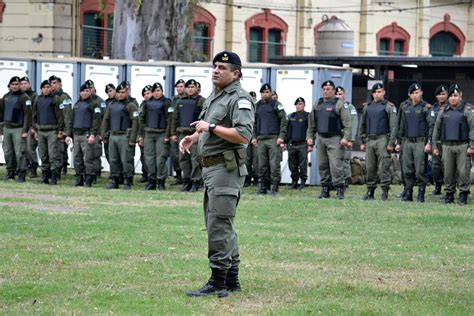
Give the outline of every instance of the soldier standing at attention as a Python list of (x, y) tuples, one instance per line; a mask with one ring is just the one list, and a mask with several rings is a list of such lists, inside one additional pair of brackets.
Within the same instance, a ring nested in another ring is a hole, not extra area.
[(260, 88), (261, 98), (256, 104), (254, 134), (252, 141), (252, 146), (257, 146), (258, 154), (258, 164), (260, 183), (260, 187), (259, 194), (266, 194), (271, 183), (272, 185), (271, 189), (274, 196), (279, 192), (279, 184), (281, 180), (281, 169), (280, 165), (281, 159), (281, 150), (284, 146), (284, 141), (287, 131), (287, 115), (284, 109), (284, 105), (277, 101), (272, 99), (272, 90), (270, 84), (265, 84)]
[[(171, 135), (173, 142), (181, 141), (185, 136), (192, 135), (195, 131), (195, 127), (190, 125), (192, 122), (196, 121), (202, 108), (205, 98), (204, 98), (198, 94), (198, 88), (194, 79), (190, 79), (185, 83), (186, 94), (179, 99), (176, 106), (173, 111), (171, 127)], [(194, 145), (190, 152), (180, 152), (179, 157), (180, 167), (182, 171), (183, 183), (181, 190), (183, 192), (196, 192), (199, 187), (199, 182), (201, 178), (201, 169), (197, 157), (197, 145)]]
[[(105, 110), (106, 110), (111, 103), (115, 101), (116, 90), (116, 86), (111, 83), (110, 83), (106, 85), (105, 90), (105, 91), (108, 96), (109, 97), (105, 100), (106, 106)], [(104, 143), (104, 151), (106, 158), (107, 162), (109, 162), (109, 154), (108, 147), (109, 146)], [(105, 111), (101, 115), (101, 125), (102, 127), (102, 122), (105, 115)], [(101, 138), (102, 142), (104, 141)], [(109, 136), (108, 134), (107, 137)]]
[(145, 158), (149, 173), (149, 181), (144, 190), (153, 190), (157, 188), (160, 190), (165, 190), (165, 181), (167, 176), (166, 161), (169, 155), (170, 131), (171, 112), (167, 111), (172, 105), (171, 100), (165, 97), (163, 93), (163, 89), (161, 83), (155, 83), (152, 88), (152, 97), (148, 101), (144, 102), (140, 115), (139, 143), (144, 144)]
[(307, 145), (311, 147), (314, 145), (314, 138), (317, 132), (317, 145), (318, 167), (321, 178), (322, 191), (319, 198), (329, 198), (331, 181), (337, 190), (337, 199), (344, 199), (345, 186), (344, 185), (344, 177), (343, 160), (345, 147), (352, 148), (352, 128), (349, 108), (343, 101), (335, 97), (335, 84), (329, 80), (322, 83), (323, 95), (313, 106), (312, 112), (309, 116), (309, 124), (307, 134)]
[[(345, 100), (345, 90), (341, 85), (336, 88), (336, 97), (340, 99), (344, 102), (344, 105), (347, 105), (350, 112), (352, 131), (352, 135), (351, 140), (353, 144), (356, 140), (358, 125), (358, 120), (357, 111), (354, 105), (349, 102)], [(344, 162), (344, 174), (345, 182), (344, 180), (345, 189), (349, 188), (349, 182), (351, 178), (351, 157), (352, 149), (345, 148), (343, 164)]]
[(240, 58), (233, 52), (221, 52), (214, 57), (213, 64), (212, 80), (214, 84), (214, 90), (206, 101), (198, 121), (191, 124), (197, 129), (194, 134), (184, 137), (180, 143), (180, 151), (189, 152), (193, 144), (198, 143), (199, 151), (203, 167), (203, 177), (205, 185), (204, 202), (205, 221), (208, 235), (208, 258), (212, 274), (208, 282), (200, 289), (186, 293), (189, 296), (204, 296), (216, 294), (219, 298), (226, 297), (229, 291), (240, 291), (241, 287), (238, 276), (240, 259), (237, 237), (234, 221), (238, 202), (247, 172), (245, 164), (246, 147), (252, 136), (252, 130), (254, 115), (254, 106), (248, 93), (240, 87), (240, 79), (242, 75)]
[[(138, 108), (133, 100), (129, 98), (126, 83), (122, 82), (116, 89), (117, 95), (116, 100), (109, 105), (106, 111), (102, 124), (102, 138), (109, 147), (110, 168), (111, 176), (111, 183), (106, 187), (109, 189), (119, 189), (119, 176), (123, 173), (124, 181), (123, 189), (128, 190), (132, 188), (133, 181), (132, 180), (134, 172), (134, 155), (137, 137), (138, 127)], [(106, 137), (110, 131), (110, 137)]]
[(33, 131), (35, 139), (37, 139), (39, 146), (39, 150), (41, 161), (42, 176), (41, 183), (56, 185), (61, 173), (61, 160), (59, 148), (59, 139), (62, 139), (64, 135), (64, 119), (60, 101), (57, 95), (52, 96), (50, 84), (48, 80), (44, 80), (41, 84), (41, 95), (36, 98), (33, 104)]
[(397, 117), (397, 111), (395, 105), (385, 99), (385, 90), (383, 84), (377, 82), (372, 88), (372, 101), (365, 105), (362, 112), (359, 130), (362, 143), (360, 147), (362, 151), (366, 150), (367, 184), (367, 193), (364, 195), (363, 200), (374, 200), (374, 192), (377, 186), (377, 179), (379, 178), (382, 189), (381, 200), (383, 201), (387, 200), (391, 182), (391, 177), (389, 168), (391, 161), (390, 154), (394, 149), (396, 137)]
[[(434, 195), (442, 195), (442, 190), (441, 192), (443, 181), (443, 167), (441, 159), (442, 154), (438, 155), (432, 155), (432, 162), (433, 180), (435, 187), (434, 191), (431, 193)], [(433, 105), (430, 112), (430, 116), (432, 125), (434, 125), (440, 109), (447, 105), (448, 93), (448, 88), (444, 85), (440, 85), (435, 92), (435, 96), (437, 100)], [(438, 143), (437, 147), (441, 154), (441, 148)]]
[[(170, 154), (171, 163), (175, 172), (176, 176), (176, 181), (170, 185), (177, 185), (182, 184), (182, 173), (179, 162), (179, 150), (177, 140), (175, 137), (175, 141), (171, 141)], [(169, 109), (171, 116), (179, 101), (181, 97), (185, 96), (185, 83), (183, 79), (178, 79), (175, 84), (176, 95), (171, 98), (172, 105)]]
[[(139, 140), (138, 139), (138, 143), (140, 151), (140, 160), (142, 167), (142, 176), (140, 180), (139, 181), (140, 183), (144, 183), (149, 182), (149, 177), (147, 164), (145, 156), (144, 142)], [(152, 98), (152, 93), (153, 87), (150, 85), (146, 85), (142, 90), (142, 94), (143, 100), (140, 105), (139, 108), (139, 114), (141, 114), (146, 102)], [(143, 134), (140, 134), (140, 131), (142, 129), (141, 122), (139, 119), (139, 137), (140, 139), (140, 135), (143, 137)]]
[[(459, 200), (461, 205), (466, 205), (470, 191), (470, 180), (471, 158), (474, 154), (474, 109), (472, 105), (462, 100), (462, 91), (458, 84), (453, 84), (449, 89), (449, 93), (448, 104), (441, 109), (437, 117), (433, 132), (433, 155), (440, 156), (442, 152), (442, 159), (444, 168), (444, 177), (446, 196), (444, 200), (446, 204), (453, 203), (457, 185), (459, 188)], [(442, 143), (442, 151), (439, 148), (439, 143)]]
[[(244, 187), (248, 186), (253, 182), (254, 186), (258, 185), (258, 152), (257, 147), (251, 144), (250, 143), (247, 147), (247, 160), (246, 164), (248, 172), (244, 185)], [(255, 92), (250, 90), (249, 94), (252, 98), (253, 104), (257, 104), (257, 96)]]
[[(34, 133), (31, 127), (28, 134), (27, 143), (27, 154), (28, 172), (30, 178), (37, 178), (38, 158), (37, 150), (38, 146), (38, 143), (33, 134)], [(30, 82), (28, 77), (26, 75), (20, 79), (20, 87), (23, 92), (27, 94), (33, 104), (37, 96), (36, 92), (32, 90)]]
[(7, 173), (4, 180), (15, 179), (15, 173), (19, 174), (18, 175), (17, 183), (24, 183), (26, 175), (27, 167), (26, 150), (28, 133), (31, 127), (32, 111), (32, 103), (27, 94), (20, 90), (20, 78), (14, 75), (9, 82), (9, 87), (10, 91), (0, 100), (0, 122), (3, 122), (3, 149)]
[(81, 186), (92, 187), (94, 172), (95, 147), (95, 143), (99, 133), (100, 123), (100, 105), (95, 102), (91, 97), (91, 90), (88, 84), (84, 83), (80, 88), (80, 100), (75, 103), (70, 113), (71, 117), (67, 120), (66, 131), (66, 144), (74, 143), (74, 151), (73, 151), (75, 175), (75, 186)]
[[(288, 162), (292, 180), (291, 189), (303, 189), (305, 185), (307, 178), (308, 158), (307, 160), (308, 155), (306, 139), (306, 134), (308, 126), (308, 120), (309, 112), (304, 111), (305, 107), (305, 102), (304, 98), (300, 97), (295, 100), (296, 112), (291, 113), (288, 117), (288, 130), (286, 143), (288, 144)], [(300, 183), (298, 187), (298, 180), (300, 180)]]
[(402, 197), (402, 201), (413, 201), (413, 186), (418, 182), (418, 189), (417, 202), (423, 203), (425, 199), (425, 191), (428, 180), (426, 174), (426, 167), (427, 153), (431, 151), (430, 118), (429, 120), (430, 105), (422, 99), (423, 92), (419, 83), (414, 83), (409, 86), (408, 93), (410, 99), (409, 103), (405, 103), (404, 107), (399, 113), (399, 117), (397, 131), (398, 144), (396, 146), (397, 151), (403, 150), (402, 160), (404, 177), (406, 188), (405, 193)]

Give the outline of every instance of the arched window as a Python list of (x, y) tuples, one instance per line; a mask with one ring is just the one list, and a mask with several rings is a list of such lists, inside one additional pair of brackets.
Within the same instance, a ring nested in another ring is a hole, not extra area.
[(216, 18), (208, 11), (202, 7), (196, 6), (194, 10), (193, 29), (193, 59), (197, 61), (209, 61), (213, 53), (213, 40), (215, 32)]
[(407, 55), (408, 53), (410, 36), (408, 32), (404, 29), (402, 27), (398, 26), (396, 22), (392, 22), (392, 24), (384, 27), (376, 34), (377, 44), (377, 49), (378, 55)]
[(450, 22), (450, 15), (445, 13), (444, 17), (444, 21), (436, 24), (430, 29), (430, 54), (433, 56), (447, 56), (462, 55), (464, 49), (464, 45), (466, 40), (465, 36), (461, 30), (454, 24)]
[(245, 21), (246, 32), (246, 37), (248, 44), (248, 62), (267, 62), (269, 58), (283, 56), (285, 53), (285, 46), (288, 29), (288, 25), (282, 19), (275, 15), (268, 9), (263, 9), (264, 12), (253, 16)]
[(108, 0), (104, 2), (93, 0), (83, 0), (80, 7), (81, 13), (82, 47), (81, 55), (86, 57), (101, 58), (104, 56), (108, 56), (111, 54), (112, 44), (113, 20), (113, 13), (115, 4), (115, 0)]

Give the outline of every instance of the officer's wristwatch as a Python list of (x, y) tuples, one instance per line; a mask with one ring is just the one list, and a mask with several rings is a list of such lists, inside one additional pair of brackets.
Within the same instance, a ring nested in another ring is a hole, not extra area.
[(214, 129), (216, 128), (216, 124), (212, 123), (208, 125), (210, 126), (209, 127), (208, 130), (209, 128), (209, 133), (212, 134), (213, 134)]

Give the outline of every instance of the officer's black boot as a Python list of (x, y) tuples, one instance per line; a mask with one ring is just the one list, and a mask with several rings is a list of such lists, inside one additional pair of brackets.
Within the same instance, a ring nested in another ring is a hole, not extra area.
[(306, 179), (301, 179), (300, 182), (298, 189), (301, 190), (305, 188)]
[(67, 162), (63, 164), (62, 171), (62, 175), (67, 175), (67, 167), (68, 163)]
[(50, 174), (50, 170), (43, 170), (42, 175), (40, 182), (42, 184), (49, 184)]
[(319, 199), (328, 198), (330, 197), (330, 190), (329, 186), (323, 186), (321, 192), (319, 196)]
[(199, 188), (199, 182), (197, 181), (192, 181), (191, 187), (189, 191), (190, 192), (197, 192)]
[(81, 175), (76, 175), (75, 178), (75, 182), (74, 186), (83, 186), (84, 184), (84, 177)]
[(37, 172), (37, 167), (33, 166), (34, 167), (30, 167), (28, 171), (29, 175), (29, 178), (36, 178), (38, 177)]
[(181, 192), (188, 192), (190, 189), (192, 184), (189, 178), (185, 178), (184, 177), (183, 182), (181, 189)]
[(228, 296), (228, 293), (226, 289), (226, 281), (227, 271), (225, 270), (212, 269), (212, 274), (210, 278), (206, 284), (201, 288), (197, 290), (188, 292), (186, 294), (191, 297), (198, 297), (212, 295), (217, 295), (218, 298), (223, 298)]
[(369, 187), (371, 188), (367, 188), (367, 192), (366, 193), (363, 197), (362, 199), (365, 200), (373, 200), (375, 199), (374, 195), (375, 189), (374, 187)]
[(384, 187), (382, 188), (381, 201), (385, 201), (388, 200), (389, 189), (388, 187)]
[(172, 186), (183, 184), (183, 180), (181, 174), (181, 170), (175, 170), (176, 175), (175, 178), (175, 182), (171, 183), (171, 187)]
[(51, 173), (51, 180), (49, 184), (53, 185), (57, 185), (59, 177), (61, 172), (59, 168), (58, 170), (53, 170)]
[(166, 190), (165, 183), (165, 179), (159, 179), (157, 183), (157, 189), (161, 191), (162, 191)]
[(298, 189), (298, 179), (292, 179), (292, 183), (288, 185), (287, 184), (288, 189), (296, 189), (294, 190)]
[(142, 176), (139, 181), (139, 183), (145, 183), (149, 181), (149, 178), (147, 173), (145, 172), (143, 172)]
[(86, 174), (84, 184), (85, 187), (92, 187), (93, 180), (93, 176), (88, 174)]
[(118, 178), (118, 182), (119, 186), (120, 184), (124, 184), (124, 178), (123, 174), (120, 174)]
[(124, 177), (124, 181), (123, 188), (125, 190), (131, 190), (132, 186), (132, 178), (130, 177), (126, 177), (125, 179)]
[(91, 175), (91, 184), (97, 184), (97, 173), (93, 173), (95, 174)]
[(118, 189), (119, 187), (119, 181), (117, 177), (111, 177), (111, 181), (109, 185), (107, 185), (106, 189)]
[(251, 182), (251, 176), (247, 175), (245, 178), (244, 187), (246, 187), (250, 186)]
[(399, 197), (403, 200), (404, 196), (405, 196), (407, 191), (407, 188), (404, 184), (403, 189), (403, 191), (399, 194), (396, 196)]
[(227, 291), (234, 292), (240, 292), (241, 290), (241, 286), (240, 284), (238, 275), (239, 269), (238, 267), (231, 267), (227, 272), (226, 283), (226, 287)]
[(15, 172), (11, 172), (9, 171), (3, 178), (4, 181), (6, 181), (10, 180), (15, 179)]
[(278, 194), (279, 188), (279, 183), (275, 181), (274, 181), (272, 185), (272, 195), (274, 195), (274, 196)]
[(266, 180), (262, 179), (260, 183), (260, 188), (258, 192), (256, 193), (259, 194), (267, 194), (267, 190), (268, 190), (266, 183), (267, 184)]
[(149, 177), (148, 183), (145, 187), (144, 190), (156, 190), (156, 185), (157, 181), (150, 178)]
[(440, 183), (435, 183), (435, 187), (432, 193), (430, 194), (433, 195), (441, 195), (442, 193), (442, 184)]
[(426, 187), (422, 185), (421, 184), (418, 188), (417, 202), (422, 203), (424, 203), (425, 199), (425, 191)]
[(18, 175), (17, 183), (25, 183), (26, 175), (26, 173), (24, 172), (20, 172)]
[(465, 192), (460, 192), (459, 195), (459, 201), (461, 205), (467, 205), (468, 200), (468, 196), (469, 192), (467, 191), (463, 191)]
[(413, 201), (413, 188), (407, 188), (406, 187), (405, 192), (402, 196), (401, 201), (407, 202), (408, 201)]
[(253, 184), (254, 186), (258, 186), (259, 181), (259, 177), (258, 176), (254, 176), (253, 180)]
[(341, 184), (336, 187), (337, 193), (337, 198), (340, 200), (344, 199), (345, 189), (345, 185), (343, 184)]

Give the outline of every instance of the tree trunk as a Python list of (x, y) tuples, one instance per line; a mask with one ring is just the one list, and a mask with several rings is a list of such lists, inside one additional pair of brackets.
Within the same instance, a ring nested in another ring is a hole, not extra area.
[(192, 1), (180, 0), (117, 0), (115, 4), (114, 15), (114, 29), (112, 43), (112, 58), (145, 61), (150, 59), (159, 60), (191, 61), (191, 35), (188, 21), (191, 15), (193, 5)]

